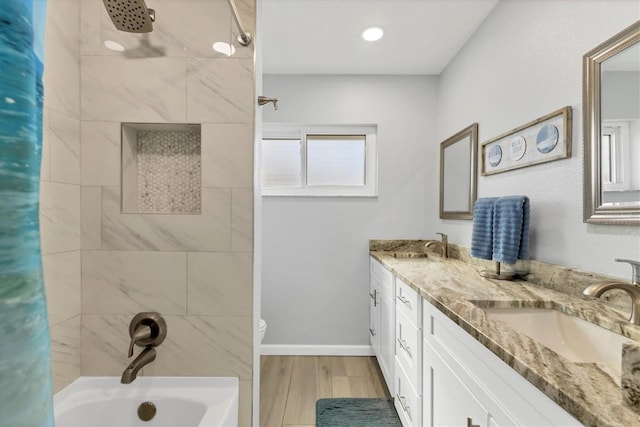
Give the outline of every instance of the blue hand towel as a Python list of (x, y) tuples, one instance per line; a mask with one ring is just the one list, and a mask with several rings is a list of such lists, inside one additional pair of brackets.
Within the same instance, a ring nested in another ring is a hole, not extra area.
[(528, 259), (529, 227), (529, 199), (525, 196), (500, 197), (495, 203), (493, 221), (493, 249), (492, 258), (497, 261), (509, 264), (514, 264), (517, 259)]
[(491, 198), (481, 198), (476, 200), (473, 215), (473, 222), (471, 248), (471, 254), (473, 257), (490, 260), (492, 259), (493, 247), (493, 227), (494, 207), (495, 203), (498, 198), (493, 197)]

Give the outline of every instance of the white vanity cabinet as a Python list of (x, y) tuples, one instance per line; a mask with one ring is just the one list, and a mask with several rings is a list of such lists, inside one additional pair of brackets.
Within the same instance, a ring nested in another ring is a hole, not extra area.
[(422, 366), (422, 347), (421, 310), (422, 306), (421, 299), (416, 291), (399, 278), (395, 276), (396, 306), (395, 333), (396, 339), (395, 346), (394, 403), (404, 427), (413, 426), (417, 427), (422, 425), (421, 419), (422, 415), (422, 378), (421, 374)]
[(427, 301), (423, 299), (423, 426), (446, 426), (451, 425), (488, 427), (503, 426), (580, 426), (579, 422), (451, 320)]
[(533, 426), (581, 426), (578, 421), (425, 299), (414, 289), (371, 257), (370, 265), (371, 289), (371, 321), (370, 326), (371, 342), (403, 427), (442, 426), (480, 427)]
[(370, 324), (369, 329), (370, 337), (370, 341), (375, 353), (383, 375), (388, 386), (393, 383), (394, 358), (395, 346), (395, 317), (394, 294), (394, 278), (392, 273), (381, 265), (376, 259), (370, 257)]

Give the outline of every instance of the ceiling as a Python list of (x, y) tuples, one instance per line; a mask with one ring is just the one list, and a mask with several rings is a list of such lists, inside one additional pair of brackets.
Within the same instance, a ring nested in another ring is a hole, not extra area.
[[(261, 26), (263, 70), (265, 74), (440, 74), (495, 6), (499, 0), (263, 0)], [(366, 42), (361, 37), (361, 33), (365, 28), (374, 25), (383, 27), (386, 33), (380, 41)]]

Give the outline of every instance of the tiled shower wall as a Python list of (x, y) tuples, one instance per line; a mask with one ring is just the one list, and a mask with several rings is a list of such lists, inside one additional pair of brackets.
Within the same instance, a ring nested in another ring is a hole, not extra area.
[[(138, 35), (116, 32), (100, 0), (50, 0), (47, 22), (46, 51), (45, 147), (43, 157), (41, 205), (42, 245), (51, 324), (56, 391), (80, 375), (120, 375), (127, 364), (128, 325), (135, 312), (157, 310), (167, 319), (168, 335), (154, 362), (143, 370), (144, 375), (233, 376), (240, 377), (240, 425), (250, 425), (252, 364), (253, 144), (254, 71), (253, 46), (243, 47), (235, 40), (238, 33), (226, 0), (153, 0), (157, 18), (152, 34)], [(202, 203), (200, 215), (121, 214), (121, 171), (120, 122), (161, 123), (201, 123)], [(236, 0), (244, 25), (254, 33), (255, 0)], [(237, 52), (229, 57), (211, 50), (214, 41), (232, 42)], [(126, 48), (122, 53), (104, 48), (104, 40), (113, 40)]]
[[(250, 425), (252, 365), (252, 238), (254, 65), (253, 46), (242, 47), (235, 41), (237, 33), (227, 0), (155, 0), (147, 3), (157, 11), (153, 32), (143, 36), (115, 31), (101, 0), (81, 0), (81, 52), (82, 300), (81, 375), (120, 375), (128, 363), (128, 324), (135, 313), (152, 310), (163, 314), (168, 324), (168, 337), (158, 348), (156, 361), (144, 368), (144, 375), (199, 376), (236, 376), (240, 378), (240, 425)], [(201, 214), (188, 215), (121, 213), (121, 122), (158, 123), (201, 123)], [(247, 27), (254, 28), (255, 0), (236, 1)], [(237, 51), (231, 58), (216, 52), (211, 47), (214, 41), (233, 42)], [(105, 49), (104, 40), (112, 40), (125, 47), (124, 53)]]
[(48, 0), (45, 41), (45, 70), (44, 79), (45, 93), (43, 127), (43, 147), (40, 191), (40, 213), (42, 257), (52, 344), (53, 391), (58, 391), (80, 375), (81, 301), (81, 251), (80, 228), (81, 215), (80, 116), (80, 0)]

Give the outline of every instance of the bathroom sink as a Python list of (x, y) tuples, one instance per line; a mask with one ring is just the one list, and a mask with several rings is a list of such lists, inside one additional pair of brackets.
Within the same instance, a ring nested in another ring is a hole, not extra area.
[(483, 308), (488, 318), (501, 321), (523, 334), (531, 338), (573, 362), (582, 363), (598, 363), (609, 364), (619, 367), (621, 366), (622, 343), (631, 339), (581, 319), (557, 310), (540, 308)]

